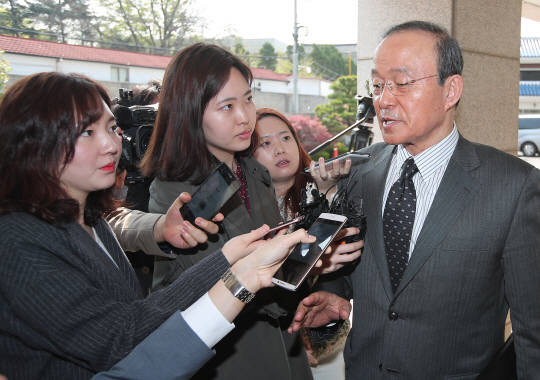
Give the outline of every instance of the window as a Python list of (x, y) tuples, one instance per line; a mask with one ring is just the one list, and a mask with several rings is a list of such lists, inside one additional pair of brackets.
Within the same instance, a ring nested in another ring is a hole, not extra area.
[(520, 80), (523, 81), (540, 81), (540, 70), (524, 70), (520, 71)]
[(111, 81), (114, 82), (129, 82), (129, 68), (111, 67)]

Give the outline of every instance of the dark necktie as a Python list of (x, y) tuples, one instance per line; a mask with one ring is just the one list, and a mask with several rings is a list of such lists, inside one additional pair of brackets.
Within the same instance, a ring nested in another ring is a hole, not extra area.
[(383, 219), (383, 230), (385, 246), (392, 288), (394, 294), (398, 287), (408, 263), (410, 242), (415, 217), (416, 203), (416, 192), (412, 179), (418, 170), (413, 158), (409, 158), (403, 164), (401, 177), (391, 186), (387, 199)]

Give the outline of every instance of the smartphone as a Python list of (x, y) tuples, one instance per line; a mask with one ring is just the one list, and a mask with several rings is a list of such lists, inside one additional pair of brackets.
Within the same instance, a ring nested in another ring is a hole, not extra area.
[(183, 218), (196, 226), (194, 222), (197, 217), (202, 217), (203, 219), (210, 220), (216, 215), (224, 204), (239, 190), (241, 186), (235, 175), (232, 171), (225, 163), (221, 163), (203, 183), (197, 191), (191, 195), (191, 201), (181, 206), (180, 211)]
[[(370, 154), (363, 154), (353, 151), (351, 152), (347, 152), (343, 154), (333, 158), (326, 160), (325, 161), (325, 166), (326, 170), (331, 170), (333, 166), (332, 162), (337, 160), (340, 161), (340, 164), (342, 168), (345, 164), (347, 158), (357, 157), (362, 158), (366, 158), (370, 157)], [(319, 165), (317, 162), (315, 165), (315, 171), (319, 173)], [(308, 167), (303, 170), (307, 173), (311, 172), (310, 171), (310, 167)]]
[(293, 219), (280, 224), (275, 227), (270, 229), (268, 232), (269, 233), (280, 230), (285, 227), (287, 227), (293, 224), (295, 224), (303, 220), (305, 218), (304, 214)]
[(327, 213), (322, 213), (307, 232), (318, 239), (313, 243), (301, 243), (296, 246), (277, 272), (272, 279), (273, 283), (286, 289), (294, 291), (300, 286), (307, 276), (309, 272), (340, 230), (342, 229), (347, 219), (345, 216)]

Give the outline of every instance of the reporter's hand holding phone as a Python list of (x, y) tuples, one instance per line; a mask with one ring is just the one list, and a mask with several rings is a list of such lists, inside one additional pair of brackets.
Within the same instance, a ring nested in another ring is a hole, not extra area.
[[(268, 233), (270, 229), (268, 225), (264, 225), (259, 228), (250, 232), (250, 233), (237, 236), (227, 242), (222, 248), (222, 252), (232, 266), (238, 261), (246, 257), (262, 246), (273, 240), (268, 237)], [(286, 229), (284, 229), (279, 231), (275, 234), (274, 239), (281, 236), (285, 235)]]
[[(239, 260), (232, 266), (231, 271), (242, 285), (250, 292), (254, 293), (264, 287), (272, 286), (272, 277), (297, 243), (310, 243), (316, 240), (314, 236), (308, 235), (306, 231), (302, 229), (288, 235), (282, 235), (266, 241), (260, 239), (266, 235), (269, 229), (268, 225), (264, 225), (258, 229), (230, 240), (223, 248), (222, 251), (228, 259), (235, 247), (247, 256)], [(226, 319), (231, 323), (246, 304), (234, 297), (221, 279), (208, 293), (211, 300)]]
[(210, 221), (200, 218), (195, 219), (195, 222), (200, 229), (195, 227), (189, 222), (184, 220), (179, 210), (181, 206), (191, 200), (191, 196), (184, 192), (178, 197), (168, 210), (167, 214), (159, 218), (154, 227), (154, 240), (159, 243), (166, 241), (178, 248), (186, 249), (194, 247), (199, 244), (206, 242), (208, 238), (207, 234), (214, 234), (218, 232), (219, 226), (214, 223), (222, 221), (224, 218), (223, 214), (219, 213)]
[[(325, 161), (323, 157), (320, 157), (318, 162), (319, 166), (317, 171), (315, 168), (316, 163), (313, 160), (310, 164), (310, 173), (317, 184), (320, 193), (325, 193), (344, 175), (348, 174), (351, 168), (352, 162), (350, 159), (346, 159), (343, 166), (341, 160), (332, 161), (330, 169), (325, 165)], [(332, 192), (326, 195), (329, 197), (334, 191), (335, 187)]]
[(320, 258), (321, 263), (319, 263), (310, 271), (309, 276), (313, 276), (331, 273), (350, 263), (360, 257), (364, 242), (361, 241), (345, 244), (342, 240), (347, 237), (356, 235), (360, 232), (358, 228), (354, 227), (350, 227), (340, 231)]
[[(278, 236), (266, 241), (259, 241), (259, 247), (246, 257), (238, 261), (231, 269), (236, 275), (242, 284), (250, 291), (255, 292), (261, 288), (272, 286), (272, 277), (295, 246), (299, 243), (304, 243), (308, 244), (316, 241), (315, 237), (308, 234), (303, 228), (290, 234)], [(251, 233), (252, 237), (257, 237), (265, 234), (268, 230), (268, 226), (264, 226)]]

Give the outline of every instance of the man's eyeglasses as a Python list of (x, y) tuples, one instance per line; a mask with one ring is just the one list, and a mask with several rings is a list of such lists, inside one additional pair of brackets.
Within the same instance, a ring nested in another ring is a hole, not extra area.
[(385, 82), (375, 78), (371, 84), (366, 80), (366, 88), (369, 94), (375, 97), (381, 96), (383, 92), (385, 87), (387, 87), (393, 95), (398, 96), (406, 95), (409, 91), (410, 85), (415, 83), (421, 80), (425, 79), (440, 76), (438, 74), (429, 76), (417, 79), (411, 80), (406, 79), (401, 81), (395, 81), (393, 84), (390, 80)]

